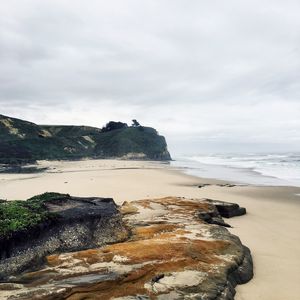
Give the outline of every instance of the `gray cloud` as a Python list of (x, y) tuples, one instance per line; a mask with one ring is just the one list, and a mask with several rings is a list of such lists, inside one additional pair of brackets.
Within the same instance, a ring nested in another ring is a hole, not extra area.
[(183, 151), (197, 151), (201, 149), (220, 151), (243, 148), (300, 150), (299, 134), (300, 130), (300, 22), (298, 14), (300, 7), (299, 1), (259, 0), (248, 1), (144, 0), (81, 1), (53, 0), (40, 1), (36, 0), (9, 0), (1, 2), (0, 23), (0, 97), (1, 113), (29, 119), (39, 123), (73, 123), (100, 126), (110, 119), (129, 120), (134, 117), (157, 128), (166, 136), (175, 152), (181, 143)]

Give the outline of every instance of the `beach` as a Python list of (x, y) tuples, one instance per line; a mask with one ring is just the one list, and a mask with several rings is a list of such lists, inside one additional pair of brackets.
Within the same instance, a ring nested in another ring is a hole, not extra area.
[[(300, 290), (299, 282), (300, 276), (300, 237), (299, 233), (300, 225), (300, 195), (300, 187), (293, 187), (242, 185), (224, 186), (225, 182), (220, 180), (208, 179), (187, 175), (166, 163), (142, 161), (110, 160), (84, 160), (80, 161), (40, 161), (38, 165), (49, 169), (45, 172), (26, 174), (0, 174), (0, 199), (12, 200), (17, 199), (23, 200), (40, 193), (55, 191), (55, 192), (68, 193), (75, 196), (89, 196), (112, 197), (119, 205), (125, 201), (170, 196), (177, 196), (189, 198), (206, 198), (234, 202), (247, 209), (247, 215), (226, 220), (233, 227), (229, 230), (238, 236), (244, 244), (250, 248), (254, 261), (254, 278), (247, 284), (238, 286), (235, 299), (242, 300), (265, 299), (280, 300), (284, 299), (295, 300), (299, 298)], [(209, 184), (200, 188), (200, 184)]]

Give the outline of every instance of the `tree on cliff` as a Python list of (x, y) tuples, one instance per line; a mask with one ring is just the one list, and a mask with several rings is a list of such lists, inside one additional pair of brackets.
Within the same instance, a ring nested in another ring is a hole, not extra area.
[(132, 122), (132, 127), (140, 127), (141, 126), (139, 122), (135, 119), (133, 119)]
[(129, 126), (126, 123), (120, 122), (111, 121), (109, 122), (103, 127), (102, 127), (101, 131), (104, 132), (112, 131), (113, 130), (126, 128)]

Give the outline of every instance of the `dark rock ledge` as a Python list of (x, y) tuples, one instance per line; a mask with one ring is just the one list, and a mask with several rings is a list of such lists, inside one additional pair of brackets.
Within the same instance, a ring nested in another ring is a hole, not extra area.
[[(35, 203), (29, 206), (31, 212), (42, 202), (41, 208), (32, 216), (34, 217), (38, 214), (43, 215), (42, 221), (33, 224), (29, 224), (27, 228), (24, 226), (19, 229), (6, 232), (0, 235), (0, 281), (11, 275), (18, 274), (28, 269), (31, 270), (41, 265), (46, 255), (71, 251), (76, 251), (85, 249), (98, 247), (110, 243), (121, 241), (127, 238), (128, 232), (122, 220), (122, 218), (113, 199), (109, 198), (85, 198), (73, 197), (63, 194), (48, 193), (35, 197)], [(0, 205), (10, 205), (11, 202), (2, 202)], [(17, 223), (21, 220), (10, 220)], [(24, 215), (16, 215), (19, 219)], [(16, 208), (22, 210), (23, 206)], [(30, 199), (22, 203), (30, 202)], [(44, 217), (46, 215), (50, 217)]]
[(212, 186), (222, 187), (226, 188), (230, 188), (237, 187), (246, 186), (246, 184), (232, 184), (230, 183), (218, 184), (202, 183), (197, 185), (198, 188), (202, 188)]
[(202, 199), (209, 203), (215, 206), (217, 210), (221, 216), (227, 218), (231, 218), (237, 216), (245, 215), (246, 213), (246, 209), (242, 207), (235, 203), (227, 202), (218, 200), (206, 199)]

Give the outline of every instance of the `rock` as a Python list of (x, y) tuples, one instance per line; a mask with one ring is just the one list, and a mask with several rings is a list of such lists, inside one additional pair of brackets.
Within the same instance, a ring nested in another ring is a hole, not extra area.
[(237, 185), (233, 184), (229, 184), (228, 183), (224, 184), (217, 184), (217, 186), (222, 187), (234, 187)]
[[(141, 300), (152, 299), (164, 300), (173, 299), (233, 300), (236, 285), (249, 281), (253, 275), (252, 262), (249, 249), (242, 245), (238, 237), (231, 234), (225, 227), (207, 223), (200, 219), (199, 215), (218, 213), (214, 205), (204, 200), (168, 197), (166, 198), (141, 200), (130, 202), (130, 214), (127, 208), (123, 210), (125, 214), (123, 218), (131, 233), (130, 239), (125, 241), (78, 252), (55, 254), (47, 256), (45, 265), (40, 270), (16, 276), (15, 282), (24, 283), (24, 289), (15, 291), (5, 298), (10, 300), (31, 299), (66, 299), (70, 300), (87, 299)], [(125, 208), (129, 203), (124, 203)]]
[(205, 200), (205, 201), (214, 205), (217, 209), (219, 213), (222, 217), (229, 218), (246, 214), (246, 209), (242, 207), (239, 207), (239, 205), (235, 203), (226, 202), (218, 200), (206, 199)]
[(243, 263), (239, 266), (237, 270), (230, 274), (231, 278), (230, 281), (233, 283), (238, 284), (242, 284), (247, 282), (252, 279), (253, 275), (253, 263), (251, 255), (250, 249), (245, 246), (243, 246), (244, 256)]
[(0, 291), (3, 290), (15, 290), (22, 289), (24, 286), (20, 284), (12, 283), (0, 283)]
[(81, 198), (62, 195), (60, 199), (59, 194), (57, 198), (48, 200), (43, 203), (46, 207), (47, 211), (55, 215), (55, 219), (45, 221), (27, 229), (13, 232), (7, 236), (0, 239), (1, 246), (0, 253), (0, 279), (2, 280), (13, 274), (17, 274), (26, 270), (37, 268), (43, 261), (45, 256), (56, 252), (76, 251), (91, 248), (98, 247), (110, 243), (124, 240), (128, 236), (128, 232), (122, 220), (122, 218), (113, 199), (109, 198)]
[(204, 210), (200, 210), (198, 213), (198, 217), (205, 222), (210, 224), (214, 224), (226, 227), (231, 227), (230, 225), (225, 222), (224, 221), (215, 206), (212, 205), (211, 208), (208, 208)]
[(1, 167), (0, 169), (0, 173), (4, 173), (19, 174), (23, 174), (40, 173), (45, 171), (49, 169), (45, 167), (44, 168), (32, 165), (27, 165), (18, 164), (14, 165), (3, 165), (2, 169)]
[[(215, 186), (222, 187), (231, 187), (229, 188), (234, 187), (237, 185), (233, 184), (229, 184), (227, 183), (225, 184), (214, 184)], [(202, 188), (207, 186), (211, 186), (213, 184), (209, 184), (205, 183), (204, 184), (200, 184), (199, 183), (198, 188)]]
[(199, 183), (198, 188), (201, 188), (212, 185), (210, 184), (200, 184)]

